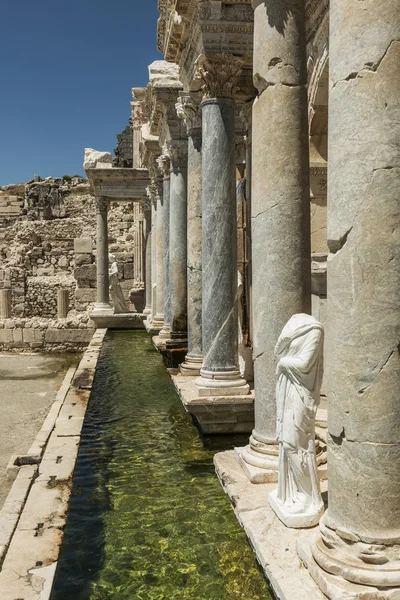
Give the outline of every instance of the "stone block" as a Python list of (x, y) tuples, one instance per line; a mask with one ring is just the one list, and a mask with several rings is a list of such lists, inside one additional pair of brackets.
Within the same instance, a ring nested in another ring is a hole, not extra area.
[(13, 330), (11, 329), (3, 329), (1, 330), (0, 331), (0, 343), (9, 343), (13, 342)]
[(96, 301), (96, 289), (88, 288), (85, 288), (81, 289), (76, 289), (75, 292), (75, 301), (83, 304), (88, 303), (92, 303)]
[(19, 328), (16, 328), (12, 330), (13, 334), (13, 341), (16, 342), (22, 342), (23, 340), (23, 329)]
[(126, 263), (123, 269), (124, 279), (133, 279), (134, 277), (134, 267), (133, 263)]
[(92, 255), (90, 254), (77, 254), (75, 258), (75, 263), (76, 267), (78, 267), (87, 264), (91, 264), (92, 262)]
[(85, 344), (90, 342), (93, 332), (91, 329), (48, 329), (45, 334), (45, 343), (74, 343)]
[(90, 254), (92, 253), (93, 245), (92, 240), (89, 238), (75, 238), (74, 241), (74, 250), (76, 254)]
[(74, 276), (76, 280), (96, 281), (96, 264), (86, 264), (75, 268), (74, 272)]

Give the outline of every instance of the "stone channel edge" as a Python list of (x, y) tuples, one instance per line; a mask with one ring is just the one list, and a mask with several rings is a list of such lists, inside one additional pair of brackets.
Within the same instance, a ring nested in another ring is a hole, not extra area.
[(97, 364), (107, 329), (97, 329), (94, 334), (77, 368), (73, 367), (69, 369), (38, 435), (26, 455), (12, 457), (7, 468), (7, 476), (14, 481), (0, 514), (0, 600), (49, 600), (52, 588), (67, 515), (68, 504), (71, 492), (73, 474), (78, 453), (81, 432)]

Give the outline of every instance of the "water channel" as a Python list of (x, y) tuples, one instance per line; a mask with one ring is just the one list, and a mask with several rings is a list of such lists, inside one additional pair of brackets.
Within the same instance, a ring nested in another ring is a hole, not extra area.
[(215, 452), (247, 441), (228, 437), (202, 439), (183, 408), (159, 354), (153, 349), (150, 337), (142, 332), (109, 332), (101, 356), (85, 421), (62, 548), (51, 600), (272, 600), (269, 588), (215, 474), (212, 459)]

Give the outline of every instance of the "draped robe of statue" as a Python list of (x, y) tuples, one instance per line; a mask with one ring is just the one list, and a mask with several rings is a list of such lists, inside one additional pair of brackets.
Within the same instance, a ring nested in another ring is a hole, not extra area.
[(119, 282), (118, 273), (118, 268), (115, 256), (113, 254), (109, 254), (109, 272), (110, 294), (114, 307), (114, 313), (117, 314), (126, 313), (127, 311), (126, 304), (121, 286)]
[(304, 314), (297, 314), (290, 319), (282, 331), (275, 348), (275, 354), (278, 359), (276, 396), (277, 400), (277, 435), (279, 446), (279, 459), (278, 488), (270, 494), (269, 501), (271, 506), (281, 520), (289, 527), (311, 527), (317, 524), (324, 511), (324, 505), (321, 497), (315, 450), (315, 418), (320, 399), (320, 393), (323, 371), (323, 342), (324, 334), (322, 325), (311, 316)]

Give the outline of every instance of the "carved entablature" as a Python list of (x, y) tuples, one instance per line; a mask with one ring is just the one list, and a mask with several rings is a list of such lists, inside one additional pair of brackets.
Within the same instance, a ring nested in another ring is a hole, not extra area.
[(196, 99), (190, 93), (185, 93), (180, 96), (176, 105), (176, 111), (179, 118), (182, 119), (185, 125), (188, 135), (190, 135), (196, 130), (200, 130), (202, 125), (200, 100)]
[(245, 67), (242, 73), (249, 69), (249, 76), (246, 83), (246, 93), (248, 97), (255, 94), (251, 84), (252, 59), (253, 51), (253, 31), (254, 13), (250, 0), (175, 0), (168, 3), (168, 0), (159, 0), (160, 16), (158, 34), (159, 48), (164, 54), (167, 60), (172, 60), (180, 66), (181, 79), (185, 88), (191, 91), (197, 91), (196, 85), (193, 81), (195, 74), (195, 64), (200, 54), (231, 54), (245, 60)]
[(141, 129), (141, 140), (140, 147), (141, 163), (145, 168), (149, 169), (149, 164), (151, 163), (153, 155), (157, 157), (160, 153), (159, 138), (150, 134), (150, 127), (149, 123), (145, 123)]
[(149, 120), (147, 97), (148, 92), (146, 88), (132, 88), (132, 100), (131, 104), (132, 112), (132, 122), (134, 129), (139, 130), (145, 122)]
[(204, 99), (213, 98), (233, 98), (238, 90), (238, 83), (243, 65), (244, 61), (229, 54), (212, 54), (207, 56), (201, 55), (197, 61), (197, 68), (196, 77), (201, 83), (201, 88)]
[(183, 88), (182, 84), (179, 79), (179, 68), (176, 64), (165, 61), (156, 61), (149, 66), (151, 107), (150, 112), (150, 134), (159, 136), (163, 118), (176, 118), (173, 109), (179, 95)]

